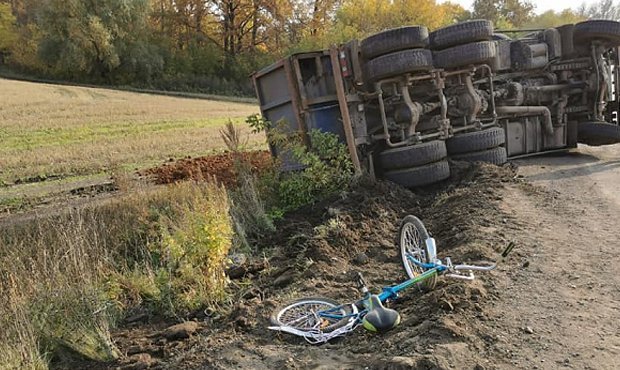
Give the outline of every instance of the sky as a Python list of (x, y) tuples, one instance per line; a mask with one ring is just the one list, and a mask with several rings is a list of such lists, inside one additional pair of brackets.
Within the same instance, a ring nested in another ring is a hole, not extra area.
[[(548, 10), (552, 10), (559, 11), (568, 8), (572, 8), (574, 9), (580, 6), (584, 2), (588, 5), (596, 2), (596, 0), (554, 0), (533, 0), (532, 2), (536, 7), (535, 12), (539, 14), (544, 12)], [(457, 3), (464, 7), (465, 9), (470, 10), (474, 0), (451, 0), (451, 2)]]

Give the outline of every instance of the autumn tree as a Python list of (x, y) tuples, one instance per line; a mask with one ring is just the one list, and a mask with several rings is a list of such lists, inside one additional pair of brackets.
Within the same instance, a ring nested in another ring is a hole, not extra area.
[(0, 64), (3, 64), (5, 56), (14, 45), (17, 40), (16, 20), (11, 11), (11, 7), (7, 4), (0, 4)]
[(38, 10), (41, 5), (41, 0), (0, 0), (0, 3), (3, 3), (9, 5), (18, 25), (21, 26), (33, 23), (35, 20)]
[(457, 20), (464, 11), (461, 6), (448, 2), (437, 4), (435, 0), (397, 0), (390, 2), (379, 0), (345, 0), (337, 13), (335, 30), (347, 30), (348, 36), (355, 34), (360, 37), (389, 28), (407, 25), (426, 25), (430, 30), (452, 23)]
[(472, 18), (481, 19), (487, 19), (493, 21), (497, 28), (507, 28), (520, 27), (527, 23), (534, 15), (534, 5), (528, 0), (474, 0), (473, 7)]
[(547, 28), (556, 27), (561, 25), (568, 24), (577, 23), (586, 19), (576, 11), (569, 9), (565, 9), (557, 12), (553, 10), (549, 10), (533, 17), (529, 22), (524, 25), (525, 28)]
[(68, 0), (46, 0), (40, 13), (39, 25), (42, 35), (39, 51), (42, 58), (53, 70), (69, 77), (81, 74), (106, 79), (113, 70), (122, 69), (135, 71), (152, 72), (160, 67), (161, 62), (152, 51), (153, 46), (148, 44), (148, 16), (150, 11), (147, 0), (100, 0), (96, 1)]

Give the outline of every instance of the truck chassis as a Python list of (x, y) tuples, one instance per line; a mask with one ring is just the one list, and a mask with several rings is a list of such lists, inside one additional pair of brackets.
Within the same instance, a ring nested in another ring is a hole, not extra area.
[[(618, 115), (620, 21), (594, 20), (547, 29), (496, 31), (488, 20), (472, 20), (445, 27), (430, 33), (424, 26), (411, 26), (392, 29), (325, 50), (291, 55), (256, 73), (253, 78), (263, 117), (272, 122), (283, 122), (289, 132), (303, 135), (308, 146), (308, 131), (315, 129), (336, 133), (347, 145), (355, 168), (409, 187), (426, 186), (448, 178), (450, 174), (448, 159), (504, 164), (508, 159), (576, 148), (577, 144), (604, 145), (620, 142)], [(272, 153), (281, 159), (285, 170), (299, 168), (294, 161), (272, 144)]]

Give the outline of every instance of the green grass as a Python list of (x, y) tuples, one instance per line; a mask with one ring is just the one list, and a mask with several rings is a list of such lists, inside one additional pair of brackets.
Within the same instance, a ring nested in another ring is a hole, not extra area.
[(38, 176), (60, 175), (66, 177), (104, 172), (110, 173), (116, 169), (146, 163), (162, 162), (170, 158), (184, 157), (189, 153), (207, 153), (225, 148), (219, 132), (230, 118), (240, 129), (251, 146), (265, 142), (265, 136), (252, 134), (243, 122), (245, 117), (258, 111), (257, 105), (230, 102), (151, 95), (98, 88), (77, 87), (6, 80), (0, 79), (0, 90), (3, 94), (0, 104), (0, 183), (12, 184), (17, 180)]
[(7, 211), (11, 211), (20, 210), (25, 208), (29, 202), (26, 197), (20, 196), (15, 196), (11, 197), (0, 197), (0, 214)]
[[(13, 128), (1, 130), (0, 134), (4, 136), (0, 150), (0, 155), (15, 155), (22, 151), (41, 148), (92, 143), (104, 142), (116, 139), (124, 139), (144, 135), (167, 133), (174, 135), (176, 130), (189, 130), (210, 127), (221, 127), (227, 122), (229, 118), (214, 118), (216, 119), (171, 121), (150, 122), (146, 125), (137, 125), (131, 122), (122, 122), (108, 123), (95, 126), (89, 125), (76, 126), (63, 128), (49, 128), (30, 130), (26, 130)], [(234, 123), (239, 124), (243, 123), (244, 117), (231, 118)]]

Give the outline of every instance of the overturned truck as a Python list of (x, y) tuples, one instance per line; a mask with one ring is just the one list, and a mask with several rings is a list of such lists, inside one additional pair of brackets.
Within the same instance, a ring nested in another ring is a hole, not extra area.
[[(445, 27), (429, 33), (425, 26), (411, 26), (391, 29), (326, 50), (296, 54), (281, 60), (254, 74), (253, 78), (263, 117), (272, 122), (284, 122), (287, 130), (307, 139), (309, 130), (316, 129), (336, 133), (347, 145), (356, 170), (369, 172), (407, 187), (425, 186), (445, 179), (451, 174), (448, 159), (504, 164), (508, 159), (576, 148), (577, 144), (602, 145), (620, 142), (619, 109), (619, 72), (620, 21), (593, 20), (546, 29), (496, 32), (488, 20), (473, 20)], [(284, 151), (272, 145), (272, 154), (281, 158), (285, 170), (295, 168), (295, 164)]]

